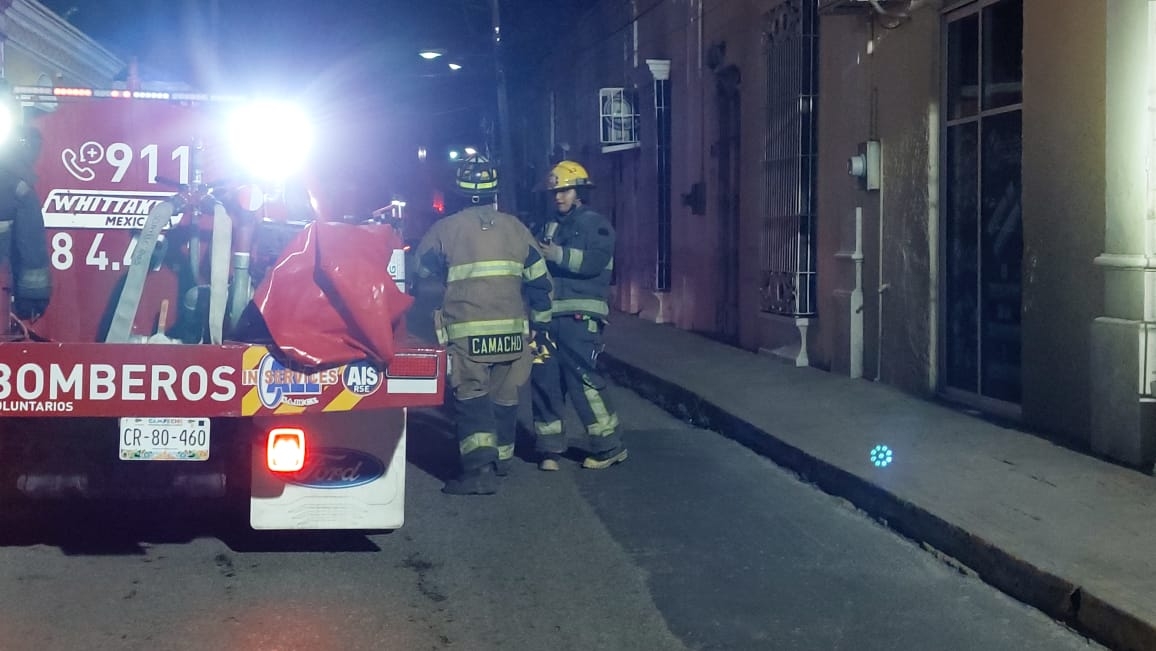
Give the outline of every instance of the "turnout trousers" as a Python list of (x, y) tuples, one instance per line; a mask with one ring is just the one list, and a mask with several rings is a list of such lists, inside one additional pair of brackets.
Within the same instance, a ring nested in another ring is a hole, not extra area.
[(586, 430), (588, 451), (595, 454), (615, 449), (621, 445), (618, 429), (618, 419), (606, 397), (606, 380), (596, 367), (597, 356), (602, 352), (602, 321), (581, 315), (559, 315), (552, 320), (552, 333), (554, 348), (534, 360), (531, 373), (533, 417), (535, 429), (537, 451), (541, 453), (561, 454), (568, 448), (567, 441), (563, 428), (563, 412), (566, 398), (569, 398)]
[(451, 342), (447, 350), (451, 360), (450, 382), (452, 389), (457, 438), (463, 472), (473, 470), (493, 462), (512, 458), (514, 453), (519, 388), (526, 383), (530, 375), (530, 358), (528, 350), (520, 351), (515, 357), (497, 361), (486, 361), (484, 357), (470, 357), (457, 342)]

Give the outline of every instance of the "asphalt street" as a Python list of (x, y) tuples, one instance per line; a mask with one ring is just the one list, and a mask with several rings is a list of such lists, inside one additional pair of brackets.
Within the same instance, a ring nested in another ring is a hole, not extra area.
[(40, 651), (86, 649), (538, 649), (1011, 650), (1020, 651), (1100, 648), (905, 539), (728, 439), (681, 423), (627, 390), (613, 390), (632, 456), (625, 464), (600, 472), (579, 469), (575, 458), (558, 473), (541, 473), (525, 458), (495, 496), (450, 497), (438, 492), (456, 454), (448, 423), (439, 411), (413, 413), (410, 426), (407, 524), (398, 531), (372, 534), (251, 535), (224, 522), (216, 510), (198, 505), (123, 503), (60, 508), (21, 507), (0, 517), (0, 649)]

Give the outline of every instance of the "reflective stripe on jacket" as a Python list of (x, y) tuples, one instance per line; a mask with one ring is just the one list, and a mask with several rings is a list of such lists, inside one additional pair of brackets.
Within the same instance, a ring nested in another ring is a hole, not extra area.
[(466, 209), (437, 221), (422, 240), (415, 253), (420, 277), (440, 276), (445, 279), (446, 289), (440, 318), (439, 337), (447, 341), (462, 340), (472, 336), (528, 334), (527, 309), (535, 322), (548, 323), (551, 317), (550, 282), (546, 265), (529, 230), (516, 218), (488, 206), (479, 206)]
[(563, 255), (560, 263), (547, 262), (553, 283), (553, 311), (554, 315), (579, 314), (604, 319), (609, 315), (608, 297), (614, 262), (615, 232), (608, 220), (600, 214), (583, 206), (577, 206), (567, 214), (558, 217), (553, 242), (563, 248)]

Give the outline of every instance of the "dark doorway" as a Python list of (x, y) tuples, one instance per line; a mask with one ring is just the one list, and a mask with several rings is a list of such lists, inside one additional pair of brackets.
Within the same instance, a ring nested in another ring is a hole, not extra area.
[(943, 392), (950, 397), (985, 408), (1017, 405), (1021, 398), (1021, 309), (1023, 239), (1021, 213), (1022, 103), (1022, 24), (1023, 0), (982, 0), (946, 16), (945, 143), (944, 232), (945, 294)]
[(727, 65), (716, 70), (716, 103), (718, 122), (717, 139), (712, 149), (716, 160), (717, 170), (718, 247), (719, 261), (716, 292), (717, 302), (715, 329), (718, 336), (729, 342), (737, 342), (739, 333), (739, 244), (741, 161), (741, 72), (735, 65)]

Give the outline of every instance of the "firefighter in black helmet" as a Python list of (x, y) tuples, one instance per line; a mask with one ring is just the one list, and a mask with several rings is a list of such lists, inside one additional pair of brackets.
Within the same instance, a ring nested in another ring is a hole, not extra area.
[[(6, 287), (12, 297), (11, 310), (21, 319), (36, 320), (47, 308), (52, 291), (49, 254), (41, 205), (34, 188), (36, 180), (33, 169), (41, 149), (41, 137), (37, 130), (18, 124), (17, 116), (18, 106), (9, 96), (6, 89), (0, 88), (0, 109), (10, 121), (10, 130), (0, 138), (0, 274), (7, 273), (10, 277)], [(5, 308), (4, 320), (9, 319)]]
[(498, 182), (497, 171), (484, 156), (476, 155), (464, 160), (457, 171), (455, 184), (458, 192), (473, 204), (436, 222), (417, 247), (418, 277), (441, 276), (446, 286), (442, 307), (433, 316), (440, 344), (446, 345), (451, 362), (450, 375), (462, 474), (446, 484), (442, 491), (451, 494), (491, 494), (497, 490), (495, 475), (506, 475), (513, 460), (519, 388), (529, 379), (531, 360), (528, 347), (531, 331), (544, 333), (551, 317), (550, 279), (532, 233), (515, 217), (498, 211), (495, 205)]
[(541, 246), (554, 286), (550, 349), (537, 350), (532, 374), (534, 423), (541, 470), (558, 470), (560, 457), (568, 447), (562, 419), (564, 399), (568, 395), (586, 429), (588, 455), (583, 462), (583, 468), (604, 469), (627, 459), (627, 453), (618, 430), (618, 418), (606, 398), (606, 380), (596, 367), (597, 356), (602, 350), (602, 333), (609, 313), (608, 298), (615, 243), (615, 231), (607, 219), (584, 205), (585, 193), (594, 186), (585, 168), (574, 161), (562, 161), (553, 168), (547, 180), (546, 189), (553, 194), (557, 215), (545, 224)]

